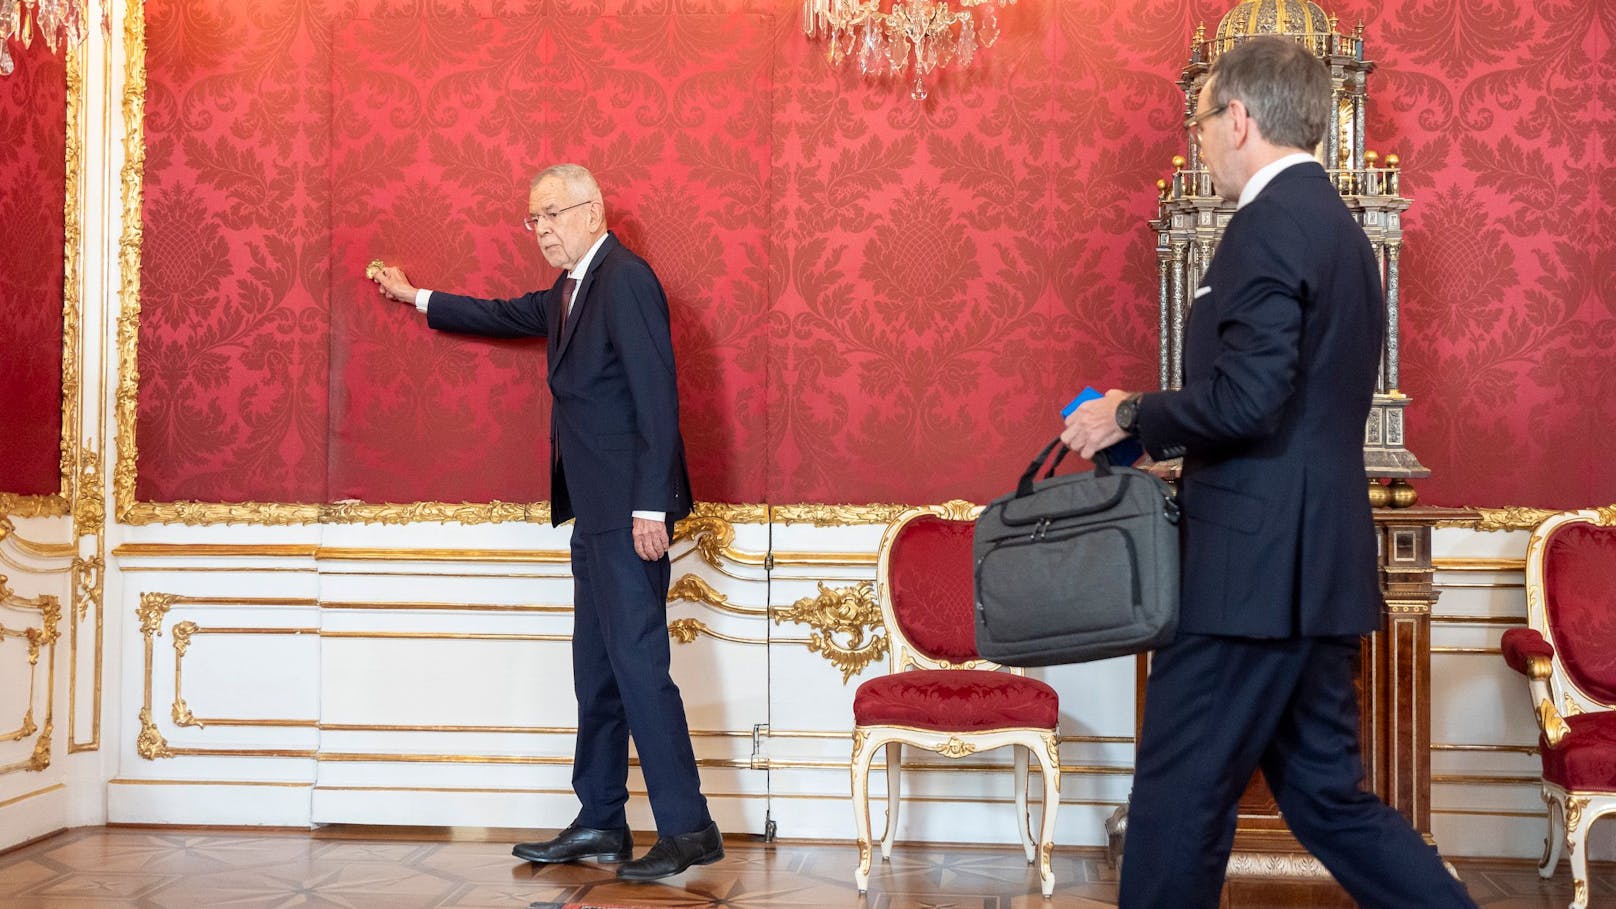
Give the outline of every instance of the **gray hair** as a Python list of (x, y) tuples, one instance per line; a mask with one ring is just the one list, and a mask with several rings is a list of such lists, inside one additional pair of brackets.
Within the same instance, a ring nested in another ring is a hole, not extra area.
[(1250, 38), (1217, 57), (1210, 71), (1212, 82), (1211, 102), (1217, 106), (1239, 99), (1260, 127), (1261, 135), (1274, 145), (1312, 151), (1321, 141), (1330, 118), (1331, 96), (1331, 76), (1323, 61), (1296, 41), (1275, 35)]
[(530, 191), (538, 186), (544, 180), (554, 178), (561, 181), (571, 196), (579, 201), (603, 202), (603, 197), (597, 181), (588, 169), (578, 164), (563, 163), (549, 166), (536, 174), (530, 182)]

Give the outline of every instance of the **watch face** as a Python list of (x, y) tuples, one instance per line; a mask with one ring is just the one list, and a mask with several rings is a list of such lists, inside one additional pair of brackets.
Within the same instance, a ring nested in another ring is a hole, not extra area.
[(1131, 432), (1136, 421), (1137, 407), (1137, 399), (1129, 398), (1119, 404), (1116, 411), (1116, 421), (1120, 429)]

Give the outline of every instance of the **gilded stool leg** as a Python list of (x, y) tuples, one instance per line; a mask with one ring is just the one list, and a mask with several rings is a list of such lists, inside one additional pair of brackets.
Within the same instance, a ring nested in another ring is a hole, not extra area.
[(871, 836), (868, 791), (868, 773), (875, 748), (868, 743), (867, 734), (863, 729), (855, 729), (853, 751), (850, 769), (853, 807), (859, 859), (855, 874), (855, 883), (860, 894), (867, 891), (871, 864)]
[(1539, 876), (1546, 879), (1552, 877), (1561, 855), (1565, 838), (1563, 807), (1559, 799), (1546, 788), (1541, 793), (1547, 809), (1547, 832), (1543, 855), (1538, 867)]
[(886, 744), (888, 805), (886, 827), (881, 842), (882, 861), (889, 861), (898, 825), (901, 793), (901, 763), (902, 743), (894, 741)]
[(1043, 806), (1041, 830), (1038, 844), (1040, 888), (1045, 899), (1053, 897), (1054, 877), (1052, 870), (1052, 852), (1054, 847), (1056, 818), (1060, 802), (1060, 765), (1050, 754), (1058, 755), (1058, 739), (1052, 734), (1047, 736), (1046, 755), (1040, 755), (1043, 785)]
[(1011, 745), (1014, 756), (1014, 789), (1017, 825), (1027, 862), (1031, 865), (1036, 859), (1036, 848), (1031, 835), (1028, 807), (1028, 749), (1021, 745)]
[(1567, 794), (1565, 807), (1565, 845), (1573, 882), (1573, 899), (1568, 909), (1588, 909), (1587, 833), (1593, 818), (1587, 818), (1588, 823), (1584, 823), (1584, 811), (1589, 799)]

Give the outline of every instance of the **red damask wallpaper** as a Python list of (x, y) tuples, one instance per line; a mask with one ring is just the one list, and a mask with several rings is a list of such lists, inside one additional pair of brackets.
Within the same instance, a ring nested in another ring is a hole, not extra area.
[[(361, 273), (372, 256), (399, 264), (421, 285), (508, 296), (552, 280), (520, 226), (529, 174), (548, 162), (577, 159), (601, 176), (615, 228), (658, 269), (673, 305), (685, 427), (698, 499), (727, 502), (983, 501), (1000, 493), (1059, 424), (1057, 409), (1080, 387), (1155, 385), (1154, 182), (1184, 148), (1178, 75), (1197, 22), (1214, 27), (1230, 0), (1023, 1), (1003, 13), (1003, 36), (971, 73), (946, 73), (925, 103), (831, 66), (801, 34), (798, 5), (744, 0), (436, 4), (423, 15), (411, 3), (148, 1), (148, 106), (139, 443), (142, 499), (310, 501), (534, 500), (545, 487), (547, 404), (540, 348), (434, 336), (408, 308), (381, 302)], [(1429, 504), (1567, 506), (1616, 501), (1616, 466), (1605, 456), (1616, 420), (1616, 373), (1605, 364), (1616, 337), (1615, 275), (1616, 127), (1616, 13), (1607, 3), (1438, 0), (1389, 6), (1348, 0), (1329, 6), (1347, 29), (1362, 18), (1372, 60), (1370, 146), (1403, 157), (1410, 211), (1403, 264), (1403, 390), (1412, 396), (1408, 445), (1435, 473), (1418, 487)]]
[(59, 494), (62, 490), (61, 464), (62, 410), (61, 392), (63, 324), (66, 75), (61, 54), (51, 55), (40, 41), (27, 51), (14, 42), (8, 46), (17, 66), (9, 76), (0, 77), (0, 326), (0, 492), (27, 495)]
[[(369, 500), (539, 500), (548, 496), (548, 392), (543, 385), (543, 342), (491, 342), (433, 333), (413, 307), (384, 303), (362, 269), (373, 256), (403, 267), (419, 286), (503, 297), (550, 284), (556, 277), (521, 224), (535, 162), (587, 161), (604, 187), (609, 221), (625, 243), (653, 262), (671, 302), (692, 481), (710, 501), (763, 502), (766, 453), (764, 378), (768, 277), (765, 269), (769, 186), (768, 21), (759, 15), (733, 14), (436, 19), (425, 29), (415, 20), (381, 18), (337, 23), (334, 33), (332, 183), (332, 497)], [(451, 46), (432, 45), (440, 33), (458, 36)]]

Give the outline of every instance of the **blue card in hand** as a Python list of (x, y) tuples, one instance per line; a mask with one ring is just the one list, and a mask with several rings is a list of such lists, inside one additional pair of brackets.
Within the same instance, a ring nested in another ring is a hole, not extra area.
[[(1130, 436), (1103, 450), (1112, 465), (1131, 466), (1143, 456), (1143, 448), (1137, 437)], [(1087, 386), (1067, 405), (1062, 409), (1061, 414), (1063, 418), (1067, 417), (1085, 402), (1103, 397), (1103, 395), (1091, 386)]]

